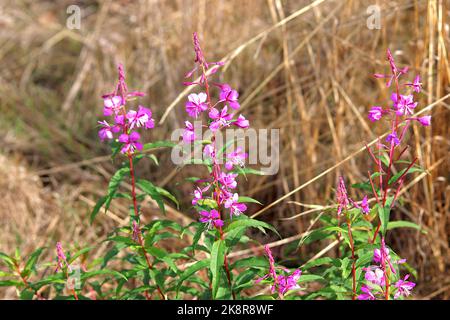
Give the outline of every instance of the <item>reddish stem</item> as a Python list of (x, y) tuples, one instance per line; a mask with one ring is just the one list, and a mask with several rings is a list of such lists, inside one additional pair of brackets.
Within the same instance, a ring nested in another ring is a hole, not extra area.
[[(141, 247), (147, 264), (150, 270), (154, 267), (153, 266), (149, 259), (140, 231), (140, 222), (136, 196), (135, 177), (133, 163), (133, 158), (131, 154), (128, 154), (129, 163), (130, 169), (131, 180), (132, 190), (132, 196), (134, 212), (138, 225), (139, 232), (138, 233), (138, 240), (139, 244)], [(165, 296), (162, 291), (158, 284), (155, 283), (157, 290), (159, 293), (162, 299), (165, 300)]]
[(347, 223), (349, 236), (349, 240), (351, 249), (352, 257), (352, 300), (355, 300), (356, 298), (356, 269), (355, 262), (356, 264), (355, 255), (355, 251), (353, 237), (352, 238), (351, 222), (349, 218), (347, 218)]

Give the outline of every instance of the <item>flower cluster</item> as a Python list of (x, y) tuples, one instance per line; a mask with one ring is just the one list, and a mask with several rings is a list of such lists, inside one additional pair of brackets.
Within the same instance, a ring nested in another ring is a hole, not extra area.
[(355, 208), (358, 208), (364, 214), (368, 214), (370, 210), (370, 205), (369, 207), (367, 195), (358, 203), (352, 200), (348, 195), (344, 180), (342, 176), (340, 176), (339, 179), (337, 188), (336, 193), (336, 197), (338, 205), (337, 211), (337, 215), (340, 216), (344, 210), (348, 209), (350, 205)]
[[(373, 122), (380, 120), (383, 116), (391, 116), (392, 125), (392, 129), (386, 140), (390, 145), (395, 146), (399, 145), (402, 139), (410, 121), (417, 121), (423, 126), (429, 126), (431, 123), (431, 116), (413, 117), (409, 117), (414, 114), (414, 109), (417, 107), (418, 103), (414, 101), (414, 97), (413, 92), (420, 93), (422, 86), (419, 75), (417, 75), (412, 83), (404, 83), (403, 86), (410, 87), (412, 92), (409, 92), (405, 94), (400, 94), (399, 87), (399, 78), (408, 72), (408, 67), (400, 68), (396, 66), (395, 62), (390, 50), (388, 48), (387, 53), (387, 59), (389, 62), (391, 71), (391, 75), (375, 74), (375, 78), (388, 78), (387, 87), (390, 87), (394, 82), (396, 87), (396, 92), (392, 93), (391, 97), (392, 103), (392, 107), (384, 108), (380, 106), (373, 106), (368, 113), (368, 118)], [(400, 117), (404, 117), (406, 124), (400, 133), (399, 131), (399, 125)]]
[[(237, 184), (236, 178), (237, 174), (232, 171), (236, 168), (244, 166), (244, 162), (248, 155), (241, 148), (237, 148), (232, 152), (226, 154), (225, 171), (222, 167), (216, 147), (215, 135), (217, 131), (232, 126), (240, 128), (249, 128), (249, 122), (242, 114), (236, 117), (229, 111), (239, 109), (240, 105), (238, 101), (239, 93), (226, 83), (212, 83), (219, 91), (219, 99), (212, 105), (208, 76), (216, 72), (223, 63), (219, 62), (208, 63), (204, 56), (196, 33), (193, 35), (196, 67), (187, 73), (186, 77), (191, 77), (197, 69), (201, 71), (200, 81), (185, 82), (184, 85), (197, 85), (204, 88), (204, 92), (190, 94), (184, 108), (190, 118), (199, 119), (203, 114), (207, 114), (207, 126), (213, 135), (211, 143), (205, 145), (203, 152), (204, 157), (211, 163), (212, 169), (209, 179), (198, 181), (203, 185), (197, 187), (193, 195), (192, 205), (196, 206), (205, 203), (205, 200), (213, 200), (216, 208), (210, 211), (200, 210), (200, 221), (206, 223), (211, 227), (220, 228), (224, 225), (220, 215), (220, 209), (224, 208), (229, 210), (230, 217), (237, 216), (246, 211), (247, 206), (239, 201), (239, 195), (235, 191)], [(192, 143), (198, 139), (195, 133), (194, 126), (190, 121), (185, 121), (185, 128), (183, 132), (183, 142)], [(210, 190), (210, 195), (204, 194)], [(210, 68), (211, 64), (215, 67)]]
[(297, 269), (291, 273), (288, 269), (283, 268), (282, 270), (285, 274), (277, 275), (275, 267), (275, 262), (270, 249), (268, 245), (265, 245), (264, 248), (269, 260), (269, 273), (260, 278), (255, 281), (257, 284), (263, 280), (271, 278), (273, 280), (273, 284), (271, 286), (271, 290), (272, 294), (278, 292), (282, 296), (290, 290), (300, 289), (300, 287), (297, 283), (302, 273), (300, 269)]
[(152, 119), (152, 112), (149, 108), (139, 105), (137, 110), (127, 110), (126, 106), (127, 102), (145, 95), (143, 92), (128, 92), (127, 86), (125, 82), (125, 78), (123, 66), (119, 65), (118, 69), (119, 75), (119, 80), (114, 92), (102, 96), (104, 105), (103, 112), (104, 116), (112, 116), (115, 124), (111, 124), (104, 120), (99, 122), (100, 128), (98, 134), (101, 141), (114, 139), (114, 134), (118, 135), (117, 141), (121, 143), (120, 152), (127, 155), (132, 155), (138, 150), (142, 150), (142, 145), (139, 141), (141, 135), (136, 131), (132, 131), (138, 128), (150, 129), (154, 127), (154, 119)]
[(59, 270), (63, 270), (64, 266), (65, 265), (68, 269), (70, 273), (72, 270), (70, 265), (67, 261), (61, 242), (57, 242), (56, 244), (57, 262), (57, 266), (55, 272), (56, 272)]
[[(386, 297), (386, 292), (389, 296), (389, 281), (390, 275), (394, 275), (398, 274), (394, 267), (394, 264), (401, 264), (405, 262), (405, 259), (401, 259), (394, 262), (390, 255), (390, 251), (385, 244), (384, 239), (382, 239), (380, 249), (374, 249), (373, 260), (374, 265), (364, 268), (365, 272), (365, 280), (368, 282), (361, 287), (362, 292), (358, 297), (359, 300), (375, 300), (379, 298), (381, 299)], [(402, 279), (400, 278), (394, 285), (396, 291), (393, 298), (396, 299), (410, 295), (411, 291), (414, 287), (415, 283), (408, 281), (409, 275), (407, 275)]]

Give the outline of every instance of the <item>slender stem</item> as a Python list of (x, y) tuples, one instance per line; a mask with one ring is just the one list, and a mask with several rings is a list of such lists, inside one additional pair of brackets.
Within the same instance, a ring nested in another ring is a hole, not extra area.
[[(218, 164), (214, 160), (212, 174), (214, 179), (216, 199), (215, 199), (221, 219), (222, 219), (222, 213), (220, 209), (220, 194), (221, 192), (218, 181), (218, 173), (220, 169)], [(213, 107), (211, 101), (211, 96), (210, 96), (208, 79), (207, 79), (205, 66), (202, 64), (201, 66), (204, 79), (204, 85), (205, 91), (207, 98), (209, 109), (210, 111)], [(224, 265), (231, 293), (234, 301), (236, 298), (235, 292), (233, 291), (231, 278), (231, 274), (229, 268), (227, 255), (225, 253), (224, 260)], [(222, 227), (219, 228), (220, 236), (220, 240), (224, 240)], [(213, 133), (212, 140), (215, 144), (216, 136), (215, 131)]]
[[(141, 248), (147, 264), (150, 270), (154, 267), (153, 266), (149, 259), (140, 231), (140, 225), (139, 227), (140, 222), (138, 209), (137, 204), (136, 196), (135, 177), (133, 163), (133, 158), (131, 154), (128, 154), (129, 163), (130, 169), (131, 180), (132, 190), (132, 197), (134, 212), (138, 225), (139, 230), (138, 235), (138, 241)], [(166, 298), (158, 284), (155, 283), (157, 290), (159, 293), (162, 299), (165, 300)]]
[(355, 262), (356, 264), (355, 255), (354, 241), (353, 239), (351, 226), (351, 222), (350, 218), (347, 218), (347, 223), (349, 236), (349, 240), (351, 249), (352, 257), (352, 300), (356, 300), (356, 269)]

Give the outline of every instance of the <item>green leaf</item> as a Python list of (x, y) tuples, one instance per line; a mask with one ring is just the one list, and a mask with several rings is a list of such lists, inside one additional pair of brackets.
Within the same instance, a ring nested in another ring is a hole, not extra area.
[(121, 278), (125, 280), (127, 280), (127, 276), (126, 278), (122, 273), (112, 270), (104, 269), (100, 269), (102, 270), (91, 271), (82, 273), (80, 277), (80, 280), (83, 281), (87, 280), (87, 279), (101, 275), (115, 276), (117, 278)]
[(91, 225), (92, 223), (99, 212), (101, 208), (105, 203), (107, 199), (107, 196), (103, 196), (98, 200), (91, 213), (90, 217), (90, 221)]
[(238, 201), (240, 203), (256, 203), (260, 205), (262, 205), (262, 203), (257, 200), (250, 197), (244, 196), (239, 196)]
[(44, 248), (39, 248), (31, 254), (25, 265), (24, 270), (23, 268), (22, 274), (24, 277), (28, 276), (31, 272), (31, 271), (34, 267), (38, 259)]
[(248, 257), (250, 258), (246, 258), (238, 260), (234, 263), (231, 265), (231, 269), (244, 268), (268, 268), (269, 264), (267, 259), (264, 257)]
[(80, 250), (73, 254), (68, 261), (69, 265), (70, 264), (74, 261), (80, 256), (94, 249), (94, 247), (88, 247)]
[(4, 281), (0, 281), (0, 287), (16, 287), (20, 287), (24, 285), (24, 283), (19, 281), (13, 280), (2, 280)]
[[(389, 185), (393, 184), (394, 183), (405, 173), (408, 168), (405, 168), (403, 169), (389, 179)], [(417, 167), (410, 167), (407, 174), (409, 174), (415, 172), (423, 172), (425, 171), (421, 168)]]
[(248, 174), (258, 175), (263, 176), (267, 174), (262, 171), (258, 170), (257, 170), (250, 168), (245, 167), (245, 168), (236, 167), (235, 170), (232, 171), (235, 173), (242, 174), (245, 176)]
[(165, 214), (165, 207), (161, 195), (158, 190), (156, 186), (151, 183), (150, 181), (142, 179), (138, 179), (136, 183), (136, 184), (143, 192), (147, 194), (154, 200), (155, 200), (163, 214)]
[(171, 200), (176, 204), (177, 208), (179, 208), (179, 203), (175, 196), (174, 197), (171, 193), (164, 189), (156, 186), (156, 189), (157, 191), (160, 195), (165, 197)]
[(304, 275), (302, 274), (297, 282), (298, 283), (310, 282), (315, 281), (324, 281), (325, 279), (321, 276), (317, 275), (309, 274)]
[(15, 264), (15, 260), (13, 258), (2, 252), (0, 252), (0, 260), (2, 260), (11, 268), (9, 269), (13, 269)]
[(409, 221), (399, 220), (397, 221), (395, 221), (389, 222), (386, 229), (389, 230), (397, 228), (412, 228), (417, 230), (421, 230), (421, 227), (415, 223)]
[(148, 143), (144, 144), (143, 149), (143, 151), (147, 151), (152, 149), (165, 147), (169, 147), (171, 148), (177, 145), (175, 142), (169, 141), (155, 141), (157, 142)]
[(210, 259), (203, 259), (205, 260), (198, 261), (192, 265), (187, 268), (187, 269), (183, 271), (179, 278), (177, 289), (177, 296), (182, 283), (195, 273), (200, 270), (205, 268), (210, 265)]
[(387, 205), (383, 208), (382, 206), (378, 205), (378, 212), (379, 218), (381, 222), (381, 232), (383, 236), (385, 235), (389, 221), (390, 215), (390, 207), (391, 206)]
[(211, 253), (210, 268), (212, 275), (212, 296), (215, 300), (219, 287), (221, 272), (224, 263), (225, 253), (225, 242), (222, 240), (217, 240), (213, 245)]
[(265, 233), (264, 229), (268, 229), (272, 231), (278, 235), (281, 239), (280, 235), (274, 227), (267, 223), (257, 220), (249, 218), (242, 218), (240, 219), (236, 219), (227, 226), (224, 231), (226, 233), (234, 229), (239, 228), (247, 228), (252, 227), (257, 228), (263, 232)]

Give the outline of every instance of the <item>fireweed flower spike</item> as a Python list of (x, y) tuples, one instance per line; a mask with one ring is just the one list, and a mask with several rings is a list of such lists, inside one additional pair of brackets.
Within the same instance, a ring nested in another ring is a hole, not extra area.
[[(154, 128), (154, 120), (152, 117), (152, 112), (149, 108), (139, 105), (137, 110), (127, 110), (127, 103), (146, 94), (138, 91), (129, 92), (125, 79), (125, 74), (123, 66), (119, 63), (118, 70), (118, 81), (116, 86), (114, 92), (103, 95), (104, 108), (103, 112), (105, 116), (113, 116), (114, 122), (113, 126), (109, 125), (106, 121), (99, 122), (101, 126), (99, 136), (102, 141), (106, 139), (114, 139), (114, 134), (118, 135), (117, 140), (120, 144), (120, 152), (127, 156), (129, 164), (129, 170), (131, 178), (133, 210), (135, 216), (131, 227), (132, 235), (132, 239), (138, 243), (142, 249), (143, 256), (149, 269), (153, 267), (149, 259), (140, 230), (139, 221), (140, 216), (137, 201), (135, 176), (133, 160), (137, 152), (143, 149), (143, 144), (139, 141), (141, 136), (137, 131), (139, 129), (150, 129)], [(166, 298), (158, 284), (156, 288), (162, 299)]]
[(301, 270), (297, 269), (290, 274), (285, 273), (289, 273), (289, 269), (282, 268), (283, 273), (285, 274), (277, 275), (275, 266), (275, 262), (270, 249), (268, 245), (265, 245), (265, 250), (269, 260), (269, 273), (260, 278), (258, 278), (254, 283), (258, 283), (266, 279), (271, 279), (273, 282), (270, 288), (272, 293), (278, 292), (281, 299), (289, 290), (299, 289), (300, 287), (297, 283), (301, 276)]
[(64, 253), (64, 251), (62, 247), (61, 242), (57, 242), (56, 244), (57, 260), (57, 266), (55, 272), (56, 272), (59, 270), (63, 270), (64, 266), (65, 264), (70, 272), (71, 272), (71, 266), (68, 264), (67, 259)]
[[(393, 260), (390, 255), (390, 250), (385, 245), (384, 239), (382, 237), (380, 248), (374, 249), (373, 256), (373, 265), (362, 269), (366, 272), (364, 277), (367, 283), (361, 287), (362, 294), (358, 296), (358, 300), (365, 300), (388, 299), (391, 293), (389, 291), (389, 284), (393, 277), (397, 277), (397, 273), (394, 267), (394, 264), (401, 264), (405, 262), (405, 259), (401, 259), (394, 261)], [(411, 291), (414, 287), (415, 283), (408, 281), (409, 275), (406, 275), (403, 279), (399, 279), (393, 286), (396, 291), (393, 298), (396, 299), (410, 295)]]

